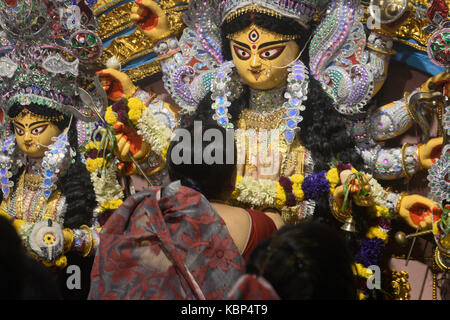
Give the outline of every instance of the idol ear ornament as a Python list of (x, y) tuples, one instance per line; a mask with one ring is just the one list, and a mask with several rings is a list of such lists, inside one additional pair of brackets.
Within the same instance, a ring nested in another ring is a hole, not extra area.
[(41, 189), (46, 199), (48, 200), (51, 194), (56, 188), (56, 183), (61, 173), (65, 171), (70, 165), (72, 161), (73, 152), (72, 152), (68, 138), (68, 129), (66, 129), (57, 137), (53, 137), (54, 143), (50, 145), (45, 153), (42, 163), (41, 174), (42, 180)]
[(284, 123), (281, 127), (285, 140), (289, 145), (293, 143), (296, 133), (301, 129), (297, 126), (303, 119), (301, 113), (306, 109), (304, 103), (307, 99), (309, 80), (308, 71), (305, 65), (300, 61), (296, 61), (294, 65), (289, 70), (289, 74), (287, 79), (288, 85), (285, 93), (285, 97), (287, 100), (283, 105), (286, 111), (283, 117)]
[(215, 114), (213, 115), (213, 119), (216, 120), (219, 125), (227, 129), (231, 129), (235, 127), (233, 125), (230, 121), (232, 116), (228, 113), (228, 109), (231, 103), (228, 98), (231, 94), (230, 87), (231, 89), (231, 79), (230, 74), (232, 73), (234, 65), (232, 61), (228, 61), (221, 66), (218, 70), (215, 77), (211, 80), (211, 90), (212, 94), (211, 97), (214, 102), (212, 104), (212, 109), (215, 110)]

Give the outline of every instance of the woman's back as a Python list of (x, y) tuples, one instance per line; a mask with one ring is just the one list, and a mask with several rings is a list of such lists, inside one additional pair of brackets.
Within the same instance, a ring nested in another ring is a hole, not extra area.
[(215, 202), (212, 202), (212, 205), (217, 212), (224, 221), (234, 242), (240, 253), (244, 255), (244, 259), (246, 259), (248, 254), (251, 252), (258, 243), (268, 237), (283, 225), (283, 222), (280, 215), (276, 213), (265, 213), (253, 210), (247, 210), (237, 207)]

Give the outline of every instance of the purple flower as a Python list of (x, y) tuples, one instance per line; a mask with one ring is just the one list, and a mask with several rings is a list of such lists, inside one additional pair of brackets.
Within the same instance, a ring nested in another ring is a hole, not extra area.
[(292, 193), (288, 193), (286, 196), (286, 205), (290, 207), (297, 205), (297, 203), (295, 195)]
[(291, 193), (292, 191), (292, 187), (293, 183), (292, 182), (289, 178), (285, 177), (280, 177), (279, 180), (280, 185), (282, 186), (286, 193)]
[(121, 100), (117, 102), (112, 105), (112, 109), (117, 115), (118, 121), (123, 122), (121, 123), (127, 124), (128, 122), (128, 107), (124, 99), (121, 99)]
[(125, 112), (126, 113), (128, 112), (128, 108), (125, 102), (126, 101), (122, 99), (116, 102), (112, 105), (112, 110), (117, 113), (121, 111)]
[(381, 217), (378, 219), (378, 223), (380, 227), (386, 230), (390, 230), (391, 228), (391, 221), (387, 219)]
[(326, 175), (325, 171), (321, 171), (323, 172), (314, 173), (309, 176), (305, 178), (302, 184), (302, 189), (304, 193), (304, 199), (307, 200), (311, 199), (316, 200), (320, 198), (324, 194), (328, 194), (330, 187), (329, 181), (326, 179)]
[(385, 246), (384, 241), (379, 238), (375, 238), (371, 239), (366, 239), (362, 240), (360, 249), (355, 258), (357, 263), (360, 263), (366, 267), (373, 265), (377, 265), (382, 257)]
[(92, 149), (94, 150), (91, 150), (85, 154), (86, 158), (92, 159), (96, 159), (98, 156), (98, 150), (96, 149)]
[(346, 164), (342, 163), (338, 163), (336, 166), (336, 167), (339, 171), (340, 172), (341, 172), (345, 170), (350, 170), (352, 169), (352, 165), (349, 163)]
[(117, 114), (118, 121), (124, 124), (128, 124), (128, 117), (127, 113), (119, 112)]

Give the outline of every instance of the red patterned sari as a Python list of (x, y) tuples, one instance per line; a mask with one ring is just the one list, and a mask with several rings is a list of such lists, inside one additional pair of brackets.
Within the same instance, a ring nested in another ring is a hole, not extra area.
[(163, 188), (154, 187), (131, 196), (109, 218), (100, 235), (100, 245), (96, 255), (91, 275), (90, 299), (225, 299), (228, 292), (242, 274), (244, 269), (243, 260), (228, 231), (224, 222), (204, 197), (195, 190), (181, 186), (177, 181)]

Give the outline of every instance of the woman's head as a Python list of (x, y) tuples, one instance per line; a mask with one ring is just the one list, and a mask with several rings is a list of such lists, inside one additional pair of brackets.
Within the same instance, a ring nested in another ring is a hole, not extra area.
[(65, 128), (70, 124), (70, 117), (65, 116), (58, 111), (36, 104), (32, 104), (25, 106), (19, 104), (15, 104), (8, 110), (8, 117), (15, 135), (18, 146), (24, 153), (31, 157), (43, 157), (48, 145), (53, 144), (52, 138), (61, 134)]
[(246, 265), (246, 272), (264, 277), (273, 287), (282, 299), (356, 299), (356, 284), (351, 267), (353, 260), (345, 242), (335, 230), (324, 224), (309, 222), (303, 222), (294, 226), (286, 226), (281, 229), (270, 238), (261, 243), (252, 253)]
[(167, 163), (167, 167), (171, 181), (180, 180), (183, 185), (191, 187), (198, 190), (209, 200), (224, 200), (229, 198), (235, 186), (236, 170), (236, 161), (237, 157), (233, 131), (227, 130), (215, 124), (205, 124), (197, 121), (193, 124), (185, 129), (176, 129), (177, 137), (171, 143), (168, 150)]
[(264, 13), (252, 11), (249, 11), (244, 14), (240, 15), (233, 19), (225, 21), (221, 27), (222, 45), (222, 51), (226, 60), (233, 60), (240, 76), (247, 85), (255, 89), (267, 90), (285, 86), (288, 72), (288, 65), (296, 59), (308, 40), (310, 32), (293, 19), (279, 16), (272, 16)]

